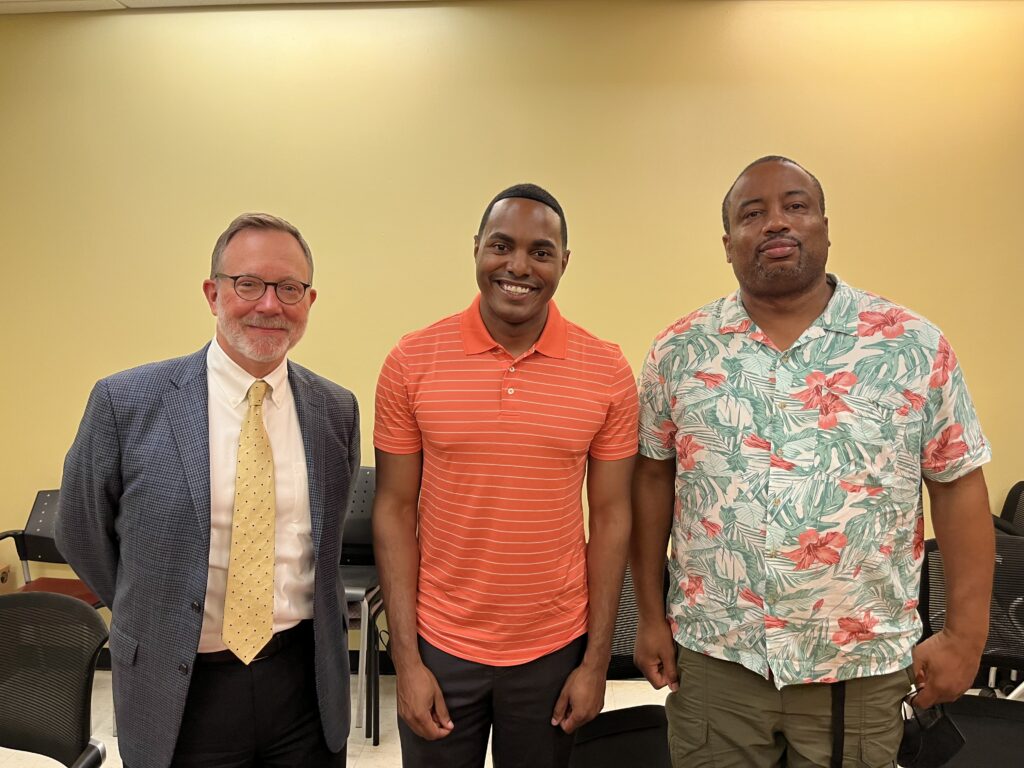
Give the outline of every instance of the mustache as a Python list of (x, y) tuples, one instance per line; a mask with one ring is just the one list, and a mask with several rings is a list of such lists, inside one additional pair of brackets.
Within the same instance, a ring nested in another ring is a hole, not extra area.
[(249, 327), (265, 328), (270, 329), (283, 329), (288, 330), (291, 326), (284, 318), (264, 318), (254, 317), (246, 320), (244, 324)]

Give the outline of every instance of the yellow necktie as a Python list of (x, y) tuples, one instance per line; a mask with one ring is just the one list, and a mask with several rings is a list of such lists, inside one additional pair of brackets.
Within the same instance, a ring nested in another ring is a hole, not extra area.
[(275, 535), (275, 491), (273, 457), (263, 419), (262, 404), (269, 387), (264, 380), (256, 380), (247, 392), (249, 406), (240, 432), (236, 476), (235, 497), (222, 640), (245, 664), (249, 663), (271, 638), (273, 631)]

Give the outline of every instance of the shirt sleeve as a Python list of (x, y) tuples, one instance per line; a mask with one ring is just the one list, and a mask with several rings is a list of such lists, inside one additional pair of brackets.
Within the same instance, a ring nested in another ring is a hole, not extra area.
[(667, 383), (667, 378), (661, 371), (663, 356), (659, 348), (659, 341), (655, 341), (645, 359), (641, 372), (638, 385), (639, 395), (639, 451), (642, 456), (659, 460), (667, 460), (676, 456), (674, 441), (676, 432), (676, 426), (673, 420), (671, 397)]
[(610, 381), (611, 401), (605, 422), (592, 441), (589, 453), (595, 459), (609, 461), (627, 458), (635, 455), (637, 451), (637, 427), (638, 411), (637, 394), (631, 369), (620, 349), (616, 348), (618, 355), (615, 361), (616, 367)]
[(408, 389), (408, 382), (404, 357), (400, 346), (396, 346), (385, 359), (378, 380), (375, 398), (374, 445), (376, 449), (395, 454), (412, 454), (422, 450), (422, 440), (420, 431), (414, 415)]
[(991, 459), (990, 445), (984, 435), (955, 353), (944, 336), (940, 336), (938, 346), (933, 359), (924, 414), (921, 461), (922, 473), (925, 478), (939, 482), (950, 482), (980, 467)]

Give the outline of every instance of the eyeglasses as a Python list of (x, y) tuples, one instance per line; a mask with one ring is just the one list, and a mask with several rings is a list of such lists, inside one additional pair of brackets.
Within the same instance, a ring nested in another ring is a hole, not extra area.
[(233, 280), (234, 290), (239, 298), (249, 301), (256, 301), (263, 297), (268, 287), (273, 287), (278, 300), (282, 303), (288, 305), (294, 305), (302, 300), (306, 292), (311, 286), (296, 280), (288, 280), (277, 282), (270, 282), (251, 275), (229, 275), (221, 273), (215, 273), (214, 277)]

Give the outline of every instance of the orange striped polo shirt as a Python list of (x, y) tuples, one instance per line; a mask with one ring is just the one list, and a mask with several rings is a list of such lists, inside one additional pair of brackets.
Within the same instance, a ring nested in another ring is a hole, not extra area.
[(581, 495), (588, 457), (606, 461), (627, 458), (637, 453), (637, 397), (634, 377), (619, 347), (599, 339), (563, 318), (552, 301), (543, 333), (533, 347), (515, 359), (492, 339), (480, 316), (479, 295), (468, 309), (402, 338), (383, 364), (376, 392), (375, 448), (392, 454), (424, 454), (417, 523), (420, 555), (417, 604), (418, 632), (428, 643), (456, 657), (495, 666), (523, 664), (563, 647), (587, 631), (588, 605), (585, 538)]

